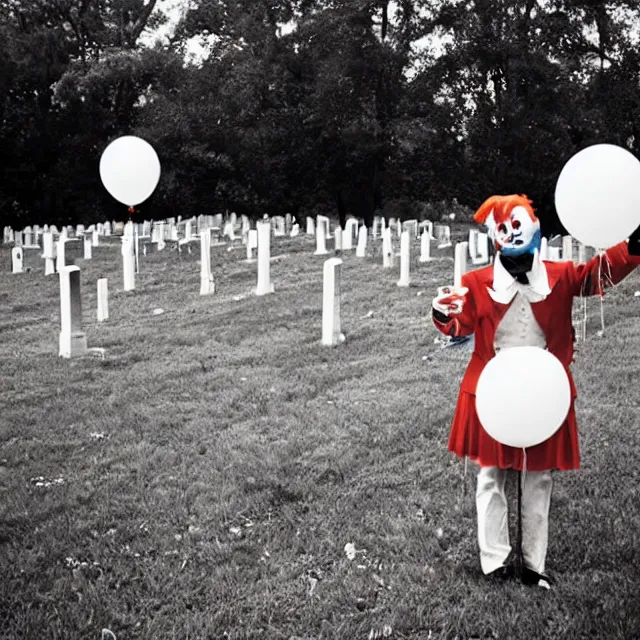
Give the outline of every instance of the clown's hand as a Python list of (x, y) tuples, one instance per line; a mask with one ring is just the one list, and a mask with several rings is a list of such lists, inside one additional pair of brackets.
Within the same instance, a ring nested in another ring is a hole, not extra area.
[(461, 313), (466, 294), (468, 293), (468, 288), (464, 287), (439, 287), (437, 296), (433, 299), (432, 304), (434, 311), (438, 312), (448, 317), (458, 315)]

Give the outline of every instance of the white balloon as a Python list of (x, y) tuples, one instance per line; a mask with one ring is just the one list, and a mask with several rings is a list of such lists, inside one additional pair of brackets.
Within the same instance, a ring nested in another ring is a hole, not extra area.
[(547, 440), (561, 427), (569, 412), (571, 401), (571, 391), (568, 376), (562, 363), (549, 351), (536, 347), (525, 346), (502, 349), (484, 368), (479, 378), (476, 391), (476, 410), (483, 428), (493, 439), (505, 445), (520, 448), (531, 447)]
[(601, 249), (610, 247), (628, 238), (640, 223), (640, 163), (633, 154), (619, 146), (608, 144), (598, 144), (586, 148), (574, 155), (564, 166), (557, 181), (555, 193), (555, 203), (558, 216), (568, 233), (586, 245)]
[(118, 201), (128, 206), (132, 207), (145, 201), (154, 192), (160, 177), (160, 163), (156, 152), (148, 142), (136, 136), (123, 136), (111, 142), (104, 151), (101, 157), (99, 170), (102, 181), (108, 192)]

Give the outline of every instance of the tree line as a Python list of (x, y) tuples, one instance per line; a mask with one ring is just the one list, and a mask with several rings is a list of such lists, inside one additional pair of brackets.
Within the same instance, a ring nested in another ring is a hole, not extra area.
[[(0, 0), (0, 221), (10, 225), (87, 223), (130, 215), (103, 190), (98, 171), (100, 155), (109, 142), (122, 134), (140, 135), (154, 146), (162, 163), (162, 176), (156, 192), (133, 216), (155, 219), (230, 211), (256, 218), (268, 214), (359, 216), (370, 223), (373, 214), (406, 219), (474, 209), (493, 193), (525, 193), (534, 200), (545, 232), (560, 232), (553, 201), (555, 182), (565, 162), (583, 147), (600, 142), (619, 144), (637, 155), (640, 150), (640, 57), (637, 31), (640, 3), (634, 0), (190, 0), (170, 40), (144, 46), (142, 36), (168, 19), (151, 0)], [(202, 62), (189, 61), (185, 51), (193, 38), (207, 38), (209, 56)]]

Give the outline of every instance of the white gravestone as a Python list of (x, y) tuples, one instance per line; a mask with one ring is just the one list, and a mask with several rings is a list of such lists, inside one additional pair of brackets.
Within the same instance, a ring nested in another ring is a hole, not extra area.
[(211, 234), (208, 229), (200, 232), (201, 250), (201, 280), (200, 295), (209, 295), (215, 293), (215, 286), (211, 268), (211, 258), (210, 254), (211, 246)]
[(31, 226), (27, 226), (23, 231), (24, 237), (24, 245), (28, 247), (33, 245), (33, 235)]
[(110, 222), (108, 221), (104, 223), (104, 233), (105, 237), (107, 237), (111, 236), (112, 231), (112, 227)]
[(586, 253), (586, 247), (583, 243), (579, 243), (578, 250), (578, 263), (582, 263), (583, 264), (587, 262)]
[(65, 255), (65, 246), (66, 242), (62, 234), (56, 244), (56, 270), (58, 273), (66, 266)]
[(447, 225), (436, 225), (436, 234), (438, 241), (437, 249), (441, 249), (449, 247), (452, 245), (451, 240), (451, 236), (450, 227)]
[(413, 234), (416, 239), (418, 236), (418, 222), (415, 218), (411, 220), (408, 220), (403, 223), (402, 228), (404, 230), (406, 230)]
[(274, 287), (270, 278), (270, 223), (261, 221), (257, 223), (258, 248), (257, 249), (257, 266), (258, 270), (257, 281), (256, 295), (260, 296), (272, 293), (274, 292)]
[(477, 262), (474, 264), (485, 264), (489, 262), (489, 239), (488, 234), (480, 232), (477, 236)]
[(549, 253), (548, 240), (546, 237), (542, 237), (540, 249), (539, 256), (541, 260), (549, 260)]
[(253, 257), (253, 250), (258, 248), (258, 231), (255, 229), (250, 229), (248, 232), (246, 248), (247, 254), (246, 262), (251, 263), (256, 261)]
[(325, 255), (329, 253), (326, 247), (326, 237), (325, 222), (326, 218), (324, 219), (318, 216), (316, 228), (316, 250), (314, 255)]
[(396, 285), (400, 287), (408, 287), (410, 284), (410, 231), (406, 230), (401, 234), (400, 261), (400, 278)]
[(94, 247), (98, 247), (99, 245), (99, 234), (97, 230), (92, 231), (92, 237), (91, 239), (93, 248)]
[(292, 227), (290, 235), (291, 238), (296, 237), (298, 236), (300, 232), (300, 228), (298, 224), (293, 224)]
[(573, 261), (573, 239), (570, 235), (562, 237), (562, 261)]
[(389, 268), (393, 267), (394, 261), (394, 256), (392, 240), (391, 235), (391, 227), (387, 227), (382, 233), (383, 245), (383, 268)]
[(468, 242), (460, 242), (455, 245), (454, 254), (454, 287), (460, 287), (461, 285), (462, 275), (467, 272), (467, 260)]
[(341, 251), (342, 249), (342, 230), (340, 226), (336, 226), (334, 230), (334, 251)]
[(401, 238), (402, 230), (402, 223), (400, 219), (398, 219), (396, 223), (396, 233), (398, 238)]
[(468, 243), (469, 257), (474, 264), (478, 255), (478, 244), (477, 240), (479, 231), (476, 229), (469, 229)]
[(121, 250), (123, 261), (123, 285), (124, 291), (130, 291), (135, 289), (135, 268), (134, 245), (133, 236), (123, 235), (121, 239), (122, 243)]
[(366, 258), (367, 236), (367, 230), (366, 226), (362, 225), (358, 231), (358, 237), (356, 251), (356, 258)]
[(22, 247), (23, 245), (23, 236), (22, 231), (20, 231), (16, 230), (14, 234), (14, 243), (15, 247)]
[(340, 311), (340, 285), (342, 260), (339, 258), (332, 258), (325, 261), (323, 271), (323, 301), (322, 324), (322, 344), (326, 346), (332, 346), (336, 345), (344, 340), (344, 336), (341, 332)]
[(330, 220), (327, 216), (318, 215), (316, 218), (318, 225), (321, 221), (322, 223), (324, 228), (325, 234), (325, 238), (326, 240), (331, 239), (330, 228)]
[(342, 240), (343, 242), (342, 246), (343, 250), (353, 250), (353, 243), (357, 232), (358, 226), (358, 219), (351, 218), (346, 221), (345, 229)]
[(11, 254), (12, 256), (12, 273), (24, 273), (23, 258), (23, 251), (22, 247), (14, 247)]
[(556, 262), (561, 261), (561, 251), (560, 247), (548, 247), (549, 261), (553, 261)]
[(423, 229), (421, 237), (421, 252), (419, 260), (421, 263), (425, 262), (429, 262), (431, 260), (430, 249), (430, 242), (431, 240), (430, 235), (427, 229)]
[(59, 356), (69, 358), (84, 355), (87, 351), (86, 335), (82, 330), (82, 311), (80, 281), (80, 268), (74, 265), (62, 267), (60, 274), (61, 330), (59, 338)]
[(306, 234), (309, 235), (314, 235), (315, 233), (315, 226), (313, 218), (307, 216), (306, 221)]
[(108, 304), (108, 282), (107, 278), (102, 278), (97, 280), (97, 318), (98, 322), (106, 321), (109, 317)]
[(53, 235), (50, 231), (43, 233), (43, 253), (41, 256), (45, 261), (45, 275), (51, 275), (56, 272), (55, 263), (55, 257)]
[(92, 259), (92, 241), (91, 236), (88, 234), (83, 237), (84, 259), (87, 260)]
[(378, 237), (378, 230), (380, 222), (380, 220), (379, 216), (374, 216), (373, 220), (372, 229), (372, 238), (375, 238), (374, 239)]

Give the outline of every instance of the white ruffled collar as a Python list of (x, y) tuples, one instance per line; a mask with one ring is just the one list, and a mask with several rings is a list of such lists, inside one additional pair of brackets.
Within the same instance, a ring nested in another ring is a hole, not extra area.
[(494, 271), (493, 288), (487, 287), (489, 294), (494, 301), (503, 304), (509, 304), (518, 292), (531, 303), (538, 302), (545, 299), (551, 292), (549, 285), (547, 270), (536, 249), (534, 255), (531, 270), (526, 273), (530, 284), (523, 284), (519, 282), (509, 273), (500, 260), (500, 251), (496, 254), (493, 267)]

